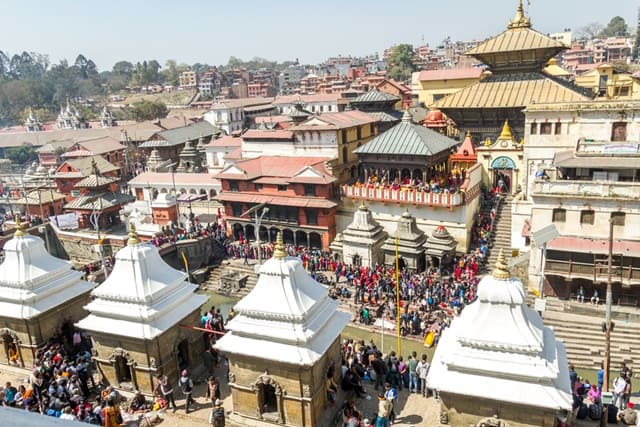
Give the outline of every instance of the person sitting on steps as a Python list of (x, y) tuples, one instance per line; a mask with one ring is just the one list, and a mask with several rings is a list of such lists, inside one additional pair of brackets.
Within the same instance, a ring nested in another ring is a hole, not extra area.
[(594, 289), (593, 294), (591, 298), (591, 304), (599, 305), (599, 295), (597, 289)]
[(584, 294), (585, 294), (583, 286), (580, 286), (577, 292), (577, 302), (582, 303), (584, 303)]

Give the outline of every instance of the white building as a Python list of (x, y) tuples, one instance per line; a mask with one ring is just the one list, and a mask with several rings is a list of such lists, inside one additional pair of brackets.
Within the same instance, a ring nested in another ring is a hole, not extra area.
[(271, 105), (273, 98), (245, 98), (241, 99), (232, 99), (215, 102), (212, 106), (212, 110), (204, 114), (203, 119), (223, 130), (228, 135), (234, 132), (240, 131), (248, 126), (246, 119), (251, 115), (246, 112), (247, 108), (254, 109), (250, 112), (255, 114), (255, 109), (263, 107), (268, 110), (272, 108)]
[[(529, 234), (553, 223), (562, 235), (548, 244), (545, 294), (569, 297), (579, 286), (583, 285), (588, 296), (594, 289), (599, 289), (603, 296), (607, 273), (601, 266), (606, 264), (608, 248), (609, 220), (614, 221), (614, 252), (616, 272), (613, 276), (614, 283), (627, 285), (640, 283), (640, 188), (637, 182), (640, 165), (640, 102), (609, 100), (600, 100), (581, 104), (535, 104), (527, 107), (526, 116), (524, 156), (526, 171), (522, 174), (523, 200), (513, 202), (512, 231), (512, 245), (523, 249), (529, 242)], [(537, 284), (540, 265), (540, 248), (533, 247), (530, 265), (531, 276)], [(616, 287), (613, 300), (638, 299), (633, 288), (621, 289)]]
[(498, 415), (502, 421), (520, 426), (556, 426), (556, 418), (566, 419), (572, 408), (572, 397), (567, 358), (564, 346), (555, 336), (553, 329), (545, 327), (540, 316), (526, 304), (523, 283), (511, 277), (501, 252), (492, 275), (485, 276), (478, 285), (478, 299), (463, 310), (460, 316), (454, 318), (449, 328), (445, 329), (439, 342), (427, 378), (428, 386), (438, 391), (444, 409), (449, 411), (449, 423), (453, 425), (482, 425), (477, 420)]
[(179, 195), (194, 195), (201, 196), (203, 200), (208, 200), (214, 197), (220, 191), (221, 185), (219, 180), (214, 178), (210, 174), (196, 173), (147, 172), (143, 172), (132, 179), (128, 183), (131, 195), (135, 196), (137, 200), (143, 200), (152, 201), (156, 199), (159, 193), (171, 193)]
[(222, 170), (229, 162), (227, 158), (229, 154), (241, 149), (242, 141), (241, 137), (232, 135), (228, 135), (221, 138), (215, 139), (205, 145), (206, 163), (206, 167), (209, 174), (216, 174), (221, 172)]
[(339, 112), (339, 104), (338, 100), (342, 97), (339, 93), (332, 93), (330, 94), (296, 95), (288, 95), (275, 97), (273, 104), (277, 109), (280, 114), (287, 114), (291, 113), (296, 109), (296, 105), (302, 104), (302, 108), (313, 113)]

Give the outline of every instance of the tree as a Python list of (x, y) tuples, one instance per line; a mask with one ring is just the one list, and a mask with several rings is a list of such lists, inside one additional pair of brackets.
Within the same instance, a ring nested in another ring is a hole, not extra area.
[(132, 120), (138, 121), (152, 120), (166, 117), (169, 111), (164, 103), (157, 101), (143, 101), (145, 100), (135, 103), (126, 109), (125, 113), (128, 118)]
[(628, 27), (624, 18), (615, 15), (604, 29), (601, 34), (602, 38), (603, 37), (628, 36)]
[(414, 58), (415, 60), (415, 53), (412, 45), (408, 44), (401, 44), (395, 47), (394, 47), (387, 60), (389, 67), (388, 76), (399, 81), (408, 81), (411, 77), (412, 72), (415, 71)]
[(179, 74), (176, 60), (171, 59), (166, 61), (165, 66), (165, 70), (163, 71), (165, 83), (174, 86), (178, 86), (179, 82)]
[(578, 29), (577, 32), (578, 37), (583, 40), (590, 40), (597, 37), (601, 34), (603, 30), (603, 26), (596, 22), (592, 22)]
[(37, 154), (33, 146), (29, 145), (21, 145), (23, 146), (9, 148), (7, 151), (7, 158), (11, 160), (13, 163), (20, 164), (24, 164), (32, 161), (37, 158)]

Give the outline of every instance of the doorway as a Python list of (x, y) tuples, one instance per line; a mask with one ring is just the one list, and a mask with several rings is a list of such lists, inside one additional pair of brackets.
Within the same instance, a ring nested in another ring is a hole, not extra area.
[(188, 341), (185, 339), (178, 344), (177, 349), (177, 359), (179, 371), (180, 372), (183, 370), (188, 368), (190, 364), (190, 359)]
[(128, 385), (132, 383), (131, 367), (130, 367), (126, 358), (122, 356), (116, 356), (114, 362), (116, 378), (117, 383), (122, 387)]

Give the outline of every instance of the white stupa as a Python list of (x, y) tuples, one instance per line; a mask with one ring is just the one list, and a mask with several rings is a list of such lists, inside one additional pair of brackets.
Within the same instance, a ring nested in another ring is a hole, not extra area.
[(9, 318), (26, 320), (34, 318), (52, 310), (84, 294), (88, 294), (95, 285), (81, 280), (82, 273), (74, 270), (70, 262), (55, 257), (49, 254), (42, 239), (25, 232), (23, 224), (17, 218), (15, 236), (4, 245), (5, 258), (0, 267), (0, 316)]
[[(429, 387), (438, 390), (445, 406), (453, 402), (457, 412), (470, 412), (482, 406), (482, 401), (492, 401), (484, 405), (500, 412), (499, 403), (505, 403), (510, 406), (533, 407), (538, 414), (547, 413), (552, 414), (571, 410), (572, 404), (567, 358), (564, 345), (556, 339), (553, 329), (545, 327), (539, 314), (526, 305), (523, 283), (515, 278), (511, 278), (501, 251), (493, 273), (484, 277), (478, 285), (478, 299), (463, 310), (462, 314), (453, 320), (450, 327), (444, 331), (437, 348), (427, 379)], [(528, 416), (528, 411), (520, 410), (521, 416)]]
[(255, 356), (265, 359), (298, 365), (310, 366), (320, 359), (349, 322), (349, 314), (337, 311), (339, 303), (329, 297), (327, 289), (309, 276), (299, 258), (285, 255), (281, 234), (279, 234), (273, 257), (261, 266), (259, 279), (254, 289), (234, 307), (236, 315), (226, 326), (228, 332), (218, 341), (216, 346), (220, 351), (230, 354), (244, 354), (259, 349)]
[(150, 340), (162, 334), (170, 328), (175, 326), (193, 312), (198, 310), (207, 300), (207, 296), (194, 293), (197, 286), (188, 282), (186, 273), (177, 270), (168, 265), (161, 257), (157, 248), (150, 244), (141, 242), (132, 223), (127, 245), (117, 252), (114, 269), (107, 279), (92, 292), (94, 300), (85, 307), (91, 313), (77, 324), (80, 328), (91, 331), (95, 331), (133, 338)]

